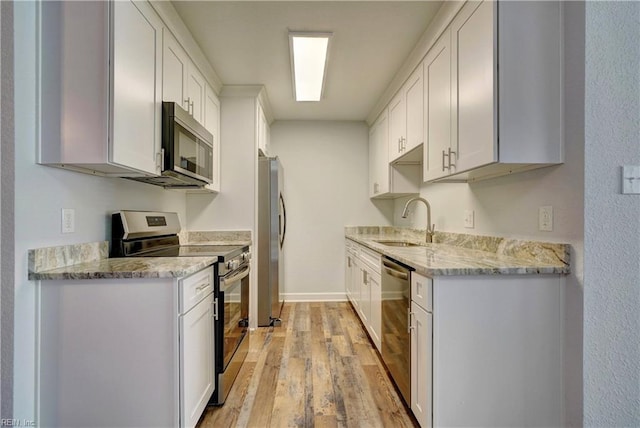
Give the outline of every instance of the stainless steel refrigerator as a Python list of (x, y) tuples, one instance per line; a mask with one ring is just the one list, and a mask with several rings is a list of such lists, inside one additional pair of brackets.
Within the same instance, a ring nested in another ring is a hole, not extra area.
[(280, 313), (284, 302), (283, 293), (284, 278), (283, 261), (283, 248), (286, 232), (286, 211), (283, 193), (283, 169), (277, 157), (259, 157), (258, 209), (258, 230), (257, 234), (258, 264), (258, 326), (280, 325)]

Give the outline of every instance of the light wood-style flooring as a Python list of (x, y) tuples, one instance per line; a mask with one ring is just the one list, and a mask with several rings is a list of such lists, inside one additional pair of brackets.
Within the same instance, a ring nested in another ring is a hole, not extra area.
[(286, 303), (283, 309), (281, 327), (261, 327), (250, 334), (250, 351), (224, 405), (207, 409), (198, 424), (199, 428), (250, 427), (417, 427), (416, 422), (405, 407), (351, 305), (345, 302), (330, 303)]

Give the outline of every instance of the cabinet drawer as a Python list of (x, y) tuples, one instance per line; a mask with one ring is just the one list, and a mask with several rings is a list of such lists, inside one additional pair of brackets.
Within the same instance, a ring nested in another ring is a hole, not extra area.
[(180, 280), (179, 291), (180, 295), (179, 304), (179, 313), (185, 313), (206, 296), (213, 292), (213, 267), (211, 266), (200, 271), (184, 279)]
[(381, 255), (374, 251), (360, 245), (359, 257), (365, 265), (369, 267), (374, 271), (379, 274), (381, 273)]
[(433, 280), (429, 278), (414, 272), (411, 272), (411, 300), (429, 312), (433, 311), (432, 305), (433, 295)]

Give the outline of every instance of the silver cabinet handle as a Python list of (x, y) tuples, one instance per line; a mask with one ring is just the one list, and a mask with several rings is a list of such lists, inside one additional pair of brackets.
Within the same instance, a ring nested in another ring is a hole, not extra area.
[(457, 160), (457, 155), (456, 151), (451, 150), (450, 146), (448, 150), (449, 169), (451, 169), (451, 167), (456, 167), (456, 165), (452, 160), (452, 154), (455, 155)]
[(411, 312), (410, 308), (407, 308), (407, 333), (411, 333), (411, 330), (415, 328), (412, 324), (411, 316), (413, 315), (413, 312)]
[(443, 151), (442, 149), (442, 171), (446, 171), (444, 170), (448, 167), (446, 166), (445, 165), (445, 157), (448, 156), (444, 149)]
[(218, 320), (218, 299), (219, 298), (215, 297), (212, 303), (213, 307), (213, 318), (216, 320)]
[(379, 192), (379, 185), (378, 183), (374, 183), (374, 194), (380, 193)]
[(196, 291), (199, 292), (200, 292), (205, 289), (209, 287), (210, 285), (210, 284), (208, 280), (207, 281), (196, 287)]
[(189, 111), (190, 101), (190, 97), (186, 98), (188, 99), (184, 99), (183, 105), (186, 104), (186, 108), (187, 112)]
[(191, 113), (190, 113), (193, 117), (194, 115), (194, 101), (191, 101), (190, 104)]

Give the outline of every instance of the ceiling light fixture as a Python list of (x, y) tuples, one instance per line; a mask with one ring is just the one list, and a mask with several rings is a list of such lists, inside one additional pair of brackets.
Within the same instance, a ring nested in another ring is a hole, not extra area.
[(293, 81), (293, 88), (296, 101), (319, 101), (322, 97), (327, 68), (328, 50), (332, 33), (322, 32), (289, 32), (289, 38), (291, 62)]

